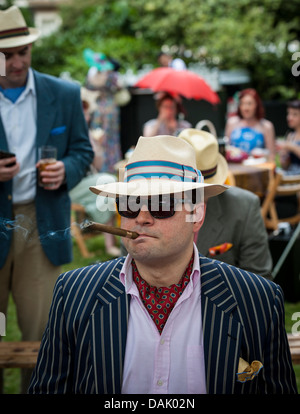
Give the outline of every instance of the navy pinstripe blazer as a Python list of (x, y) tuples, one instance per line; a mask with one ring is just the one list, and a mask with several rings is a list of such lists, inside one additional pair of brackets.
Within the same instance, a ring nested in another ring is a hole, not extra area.
[[(278, 285), (261, 277), (221, 262), (209, 259), (200, 255), (201, 281), (202, 285), (201, 298), (207, 392), (211, 394), (254, 393), (297, 393), (296, 383), (286, 334), (284, 328), (284, 307), (282, 291)], [(29, 393), (121, 393), (123, 364), (126, 344), (127, 326), (130, 303), (130, 296), (126, 294), (119, 276), (125, 258), (119, 258), (114, 260), (67, 272), (60, 276), (56, 285), (48, 324), (43, 337), (37, 363), (29, 389)], [(237, 376), (239, 356), (249, 362), (260, 360), (264, 366), (256, 378), (243, 384), (237, 381)]]

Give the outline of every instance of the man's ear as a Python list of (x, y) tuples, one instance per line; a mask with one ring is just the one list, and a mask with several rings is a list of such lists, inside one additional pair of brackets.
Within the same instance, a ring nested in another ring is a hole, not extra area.
[(205, 218), (206, 208), (206, 203), (200, 203), (195, 206), (195, 209), (193, 214), (194, 218), (194, 232), (198, 232), (202, 226)]
[(194, 228), (194, 232), (198, 232), (202, 225), (204, 221), (206, 209), (206, 203), (202, 203), (204, 202), (197, 204), (194, 206), (194, 210), (188, 215), (186, 217), (188, 221), (193, 223)]

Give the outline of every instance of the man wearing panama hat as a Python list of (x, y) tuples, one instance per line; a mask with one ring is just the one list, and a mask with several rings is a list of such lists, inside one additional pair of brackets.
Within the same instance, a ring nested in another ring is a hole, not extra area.
[[(255, 273), (265, 277), (270, 277), (272, 268), (272, 258), (269, 250), (267, 233), (261, 216), (259, 198), (254, 194), (246, 190), (236, 187), (232, 187), (218, 197), (208, 199), (205, 221), (197, 236), (197, 246), (200, 252), (206, 256), (215, 254), (213, 248), (227, 243), (232, 246), (223, 252), (216, 252), (217, 259)], [(217, 139), (210, 133), (192, 128), (183, 130), (178, 136), (194, 146), (198, 170), (200, 169), (204, 177), (204, 183), (224, 184), (228, 176), (228, 165), (226, 160), (219, 152)]]
[[(6, 313), (8, 298), (11, 289), (16, 306), (18, 321), (23, 340), (40, 340), (47, 321), (53, 286), (60, 272), (60, 265), (72, 261), (72, 246), (70, 233), (61, 238), (57, 237), (61, 230), (70, 227), (70, 202), (68, 191), (83, 178), (93, 158), (93, 153), (89, 140), (81, 104), (79, 87), (33, 70), (31, 66), (32, 44), (40, 37), (37, 29), (28, 27), (20, 10), (14, 6), (0, 12), (0, 51), (5, 57), (5, 76), (0, 76), (0, 149), (15, 154), (0, 160), (0, 213), (2, 225), (0, 235), (0, 311)], [(54, 146), (57, 150), (57, 160), (42, 173), (43, 186), (37, 185), (38, 148), (43, 145)], [(26, 374), (22, 372), (22, 390), (27, 389)]]
[(203, 223), (205, 211), (204, 201), (225, 191), (225, 185), (204, 183), (201, 172), (197, 169), (194, 148), (182, 139), (174, 136), (140, 137), (124, 172), (122, 181), (94, 186), (90, 189), (99, 196), (114, 198), (121, 217), (121, 225), (130, 237), (123, 240), (129, 255), (114, 260), (67, 272), (59, 277), (55, 289), (48, 324), (42, 340), (37, 363), (28, 393), (141, 394), (169, 394), (296, 393), (296, 385), (283, 319), (284, 307), (281, 288), (264, 278), (218, 261), (201, 256), (192, 239)]
[(31, 27), (27, 27), (26, 23), (20, 11), (16, 6), (12, 6), (12, 7), (6, 10), (1, 12), (1, 26), (0, 34), (1, 48), (11, 48), (31, 44), (39, 38), (40, 34), (39, 30), (35, 28)]

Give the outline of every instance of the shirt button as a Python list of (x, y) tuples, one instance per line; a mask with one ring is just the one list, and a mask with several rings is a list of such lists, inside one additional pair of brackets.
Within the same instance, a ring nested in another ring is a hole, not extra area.
[(163, 385), (163, 381), (162, 380), (158, 380), (157, 383), (158, 386), (162, 386)]
[(163, 345), (165, 341), (164, 339), (161, 339), (160, 344)]

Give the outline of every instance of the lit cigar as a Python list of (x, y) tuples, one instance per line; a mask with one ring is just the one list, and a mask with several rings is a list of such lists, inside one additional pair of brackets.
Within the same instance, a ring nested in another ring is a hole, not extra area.
[(89, 229), (112, 234), (133, 239), (136, 239), (139, 235), (138, 233), (129, 231), (124, 229), (98, 223), (89, 221), (83, 224), (82, 227), (84, 229), (88, 228)]

